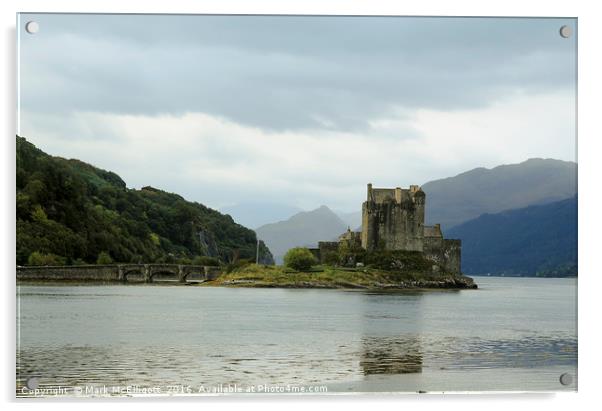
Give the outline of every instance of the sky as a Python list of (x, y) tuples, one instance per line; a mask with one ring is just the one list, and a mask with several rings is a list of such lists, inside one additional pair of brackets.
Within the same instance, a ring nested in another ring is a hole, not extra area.
[[(576, 34), (566, 39), (559, 35), (560, 26), (568, 25), (576, 32), (576, 19), (376, 17), (21, 14), (19, 21), (19, 134), (50, 154), (82, 160), (120, 175), (132, 189), (150, 185), (218, 209), (236, 204), (277, 203), (309, 210), (324, 204), (341, 211), (359, 211), (369, 181), (377, 187), (403, 187), (449, 177), (474, 168), (516, 163), (535, 157), (576, 161)], [(23, 28), (28, 21), (37, 21), (40, 31), (30, 35)]]

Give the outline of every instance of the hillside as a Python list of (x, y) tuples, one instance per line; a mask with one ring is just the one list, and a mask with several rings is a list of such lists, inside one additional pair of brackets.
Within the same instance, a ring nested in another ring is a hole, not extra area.
[[(256, 237), (254, 232), (234, 222), (230, 216), (226, 216), (201, 204), (187, 201), (178, 195), (147, 187), (140, 190), (128, 189), (124, 181), (115, 173), (99, 169), (78, 160), (69, 160), (48, 155), (17, 135), (16, 148), (16, 189), (17, 239), (16, 261), (21, 265), (43, 258), (49, 264), (95, 263), (99, 260), (122, 262), (190, 262), (202, 255), (218, 258), (225, 263), (237, 255), (241, 258), (255, 259)], [(262, 243), (259, 260), (268, 263), (273, 261), (269, 251)]]
[(322, 206), (314, 210), (298, 213), (286, 220), (270, 224), (264, 225), (256, 229), (257, 234), (261, 240), (263, 240), (272, 252), (277, 263), (281, 263), (284, 255), (289, 249), (298, 246), (316, 246), (319, 241), (329, 241), (337, 239), (338, 236), (346, 231), (347, 227), (343, 221), (332, 211), (327, 206)]
[(531, 205), (548, 203), (572, 197), (576, 194), (577, 170), (577, 163), (550, 159), (531, 159), (518, 164), (502, 165), (491, 169), (479, 168), (451, 177), (426, 183), (421, 187), (427, 196), (426, 209), (426, 224), (440, 223), (445, 230), (486, 213), (497, 213), (505, 210), (521, 208)]
[(527, 207), (495, 214), (486, 214), (449, 230), (444, 234), (449, 238), (462, 238), (462, 271), (467, 274), (492, 274), (558, 276), (577, 275), (577, 197), (547, 204)]

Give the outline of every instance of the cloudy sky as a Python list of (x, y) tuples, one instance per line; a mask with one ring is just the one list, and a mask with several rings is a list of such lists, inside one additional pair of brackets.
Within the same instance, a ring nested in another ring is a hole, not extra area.
[[(538, 157), (575, 160), (576, 38), (561, 38), (559, 28), (566, 24), (576, 30), (575, 19), (521, 19), (346, 17), (69, 15), (25, 14), (20, 17), (20, 110), (19, 133), (50, 154), (79, 159), (118, 173), (130, 187), (155, 186), (216, 208), (251, 202), (276, 202), (311, 209), (323, 204), (349, 212), (360, 208), (368, 181), (380, 186), (408, 186), (451, 176), (476, 167), (492, 167)], [(29, 35), (23, 25), (32, 19), (39, 23), (39, 33)]]

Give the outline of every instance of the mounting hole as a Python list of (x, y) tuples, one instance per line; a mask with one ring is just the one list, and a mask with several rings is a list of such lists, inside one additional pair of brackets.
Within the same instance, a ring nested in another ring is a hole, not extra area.
[(37, 22), (33, 21), (30, 21), (26, 23), (25, 27), (26, 31), (30, 34), (34, 34), (38, 32), (39, 30), (39, 25)]
[(573, 383), (573, 378), (571, 374), (569, 373), (563, 373), (562, 375), (561, 373), (559, 380), (562, 385), (567, 386)]
[(39, 382), (38, 377), (34, 377), (36, 376), (32, 377), (29, 377), (26, 381), (26, 385), (28, 389), (33, 390), (37, 389), (39, 386)]
[(559, 32), (561, 37), (565, 38), (569, 38), (572, 34), (572, 29), (570, 26), (564, 25), (560, 28)]

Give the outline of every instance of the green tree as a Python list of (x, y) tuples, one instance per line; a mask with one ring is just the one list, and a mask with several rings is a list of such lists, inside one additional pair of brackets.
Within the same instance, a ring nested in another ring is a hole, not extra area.
[(316, 264), (316, 260), (314, 256), (309, 249), (301, 247), (296, 247), (287, 251), (284, 257), (284, 262), (285, 266), (289, 267), (298, 271), (302, 271), (310, 269), (312, 265)]
[(65, 264), (65, 258), (51, 253), (44, 254), (37, 251), (34, 251), (29, 255), (28, 260), (28, 265), (40, 266), (63, 265)]
[(46, 214), (44, 210), (40, 205), (35, 205), (32, 212), (31, 217), (34, 222), (43, 223), (47, 221), (48, 219)]
[(110, 264), (114, 261), (113, 260), (108, 252), (104, 251), (101, 251), (98, 256), (97, 260), (97, 264), (103, 265)]

